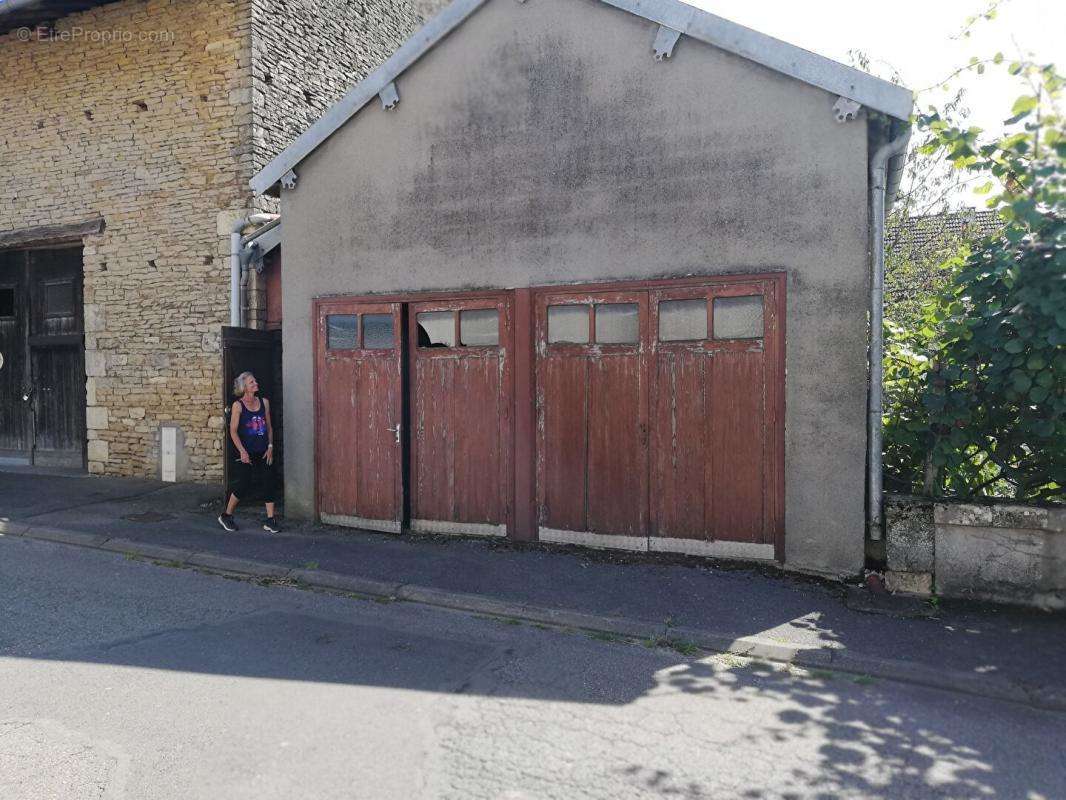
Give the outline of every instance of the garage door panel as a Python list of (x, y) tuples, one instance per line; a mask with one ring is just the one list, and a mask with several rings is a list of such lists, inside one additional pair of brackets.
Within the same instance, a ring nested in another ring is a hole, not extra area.
[(709, 481), (706, 494), (710, 499), (709, 529), (716, 539), (751, 542), (769, 542), (764, 517), (766, 435), (764, 353), (760, 352), (723, 351), (710, 360), (711, 378), (708, 384), (710, 418), (713, 422), (709, 427)]
[(397, 379), (395, 364), (384, 359), (369, 359), (364, 363), (356, 383), (356, 410), (361, 409), (364, 422), (359, 428), (357, 459), (362, 462), (355, 471), (356, 494), (361, 516), (377, 519), (398, 519), (399, 473), (397, 468), (398, 444), (395, 429), (399, 421), (397, 411), (400, 406), (400, 383)]
[(413, 518), (440, 520), (450, 519), (453, 511), (455, 475), (453, 465), (452, 409), (454, 394), (453, 375), (455, 360), (441, 358), (415, 360), (415, 384), (418, 390), (413, 393), (413, 433), (415, 440), (412, 459), (413, 484), (411, 496)]
[(453, 403), (453, 430), (464, 434), (456, 437), (454, 448), (455, 487), (454, 506), (455, 520), (473, 523), (499, 523), (505, 520), (507, 507), (500, 476), (505, 474), (503, 445), (508, 416), (506, 406), (507, 394), (502, 390), (503, 364), (496, 359), (471, 359), (460, 360), (453, 369), (457, 374), (455, 383), (464, 387), (461, 400)]
[(321, 385), (334, 387), (334, 391), (323, 392), (318, 403), (318, 439), (317, 456), (323, 466), (318, 479), (320, 512), (333, 515), (353, 514), (358, 505), (355, 476), (358, 471), (357, 455), (359, 451), (358, 427), (345, 422), (356, 414), (358, 392), (355, 365), (354, 361), (336, 361), (328, 363), (320, 372)]
[(540, 524), (550, 528), (578, 531), (587, 530), (586, 507), (586, 475), (588, 463), (587, 430), (588, 396), (587, 361), (579, 357), (559, 357), (542, 360), (538, 368), (538, 420), (537, 475)]
[(606, 355), (588, 361), (589, 401), (588, 406), (587, 531), (612, 535), (643, 536), (646, 530), (646, 485), (647, 470), (644, 416), (642, 405), (643, 367), (639, 355)]
[(689, 352), (665, 352), (657, 359), (655, 379), (656, 391), (652, 421), (652, 484), (651, 497), (654, 531), (660, 536), (676, 538), (702, 538), (706, 529), (709, 498), (706, 488), (715, 450), (707, 446), (708, 416), (705, 387), (707, 358)]

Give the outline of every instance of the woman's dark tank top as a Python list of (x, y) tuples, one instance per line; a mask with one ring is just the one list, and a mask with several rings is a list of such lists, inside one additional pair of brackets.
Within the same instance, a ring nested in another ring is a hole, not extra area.
[(261, 454), (266, 452), (268, 444), (268, 439), (266, 421), (266, 402), (260, 397), (258, 410), (253, 412), (246, 407), (243, 398), (239, 402), (241, 410), (238, 428), (238, 435), (248, 453)]

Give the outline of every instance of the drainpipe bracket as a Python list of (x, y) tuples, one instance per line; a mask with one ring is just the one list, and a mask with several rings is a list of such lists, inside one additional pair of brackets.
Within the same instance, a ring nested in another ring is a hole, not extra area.
[(282, 188), (290, 190), (295, 189), (296, 185), (297, 177), (296, 173), (291, 169), (280, 177), (280, 181)]
[(379, 94), (379, 98), (382, 104), (383, 109), (387, 111), (393, 109), (399, 103), (399, 98), (395, 82), (390, 82)]
[(659, 25), (654, 43), (655, 59), (658, 61), (662, 61), (671, 57), (674, 49), (681, 35), (679, 31), (675, 30), (664, 25)]
[(839, 96), (833, 107), (833, 112), (838, 123), (844, 123), (856, 118), (862, 106), (857, 102), (843, 96)]

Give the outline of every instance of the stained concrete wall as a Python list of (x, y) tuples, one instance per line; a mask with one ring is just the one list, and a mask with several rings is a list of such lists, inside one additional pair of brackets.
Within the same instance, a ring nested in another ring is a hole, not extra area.
[(397, 80), (401, 104), (387, 113), (373, 101), (297, 168), (298, 188), (282, 193), (285, 221), (284, 328), (287, 424), (287, 513), (295, 517), (313, 514), (312, 298), (324, 295), (526, 285), (783, 269), (787, 271), (786, 560), (789, 567), (838, 575), (859, 571), (863, 558), (865, 353), (867, 292), (867, 136), (865, 120), (839, 125), (830, 111), (836, 97), (697, 41), (682, 37), (669, 62), (656, 62), (651, 51), (657, 25), (592, 0), (492, 0)]

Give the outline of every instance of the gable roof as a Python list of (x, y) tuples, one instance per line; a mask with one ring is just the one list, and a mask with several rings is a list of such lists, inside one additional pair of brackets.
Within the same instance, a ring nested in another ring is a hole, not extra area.
[[(900, 120), (908, 120), (912, 107), (912, 93), (907, 89), (696, 8), (678, 0), (600, 0), (606, 4), (644, 18), (680, 33), (732, 53)], [(409, 39), (382, 65), (347, 93), (320, 118), (250, 180), (250, 186), (257, 194), (267, 191), (437, 43), (479, 9), (488, 0), (455, 0)]]

